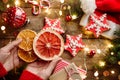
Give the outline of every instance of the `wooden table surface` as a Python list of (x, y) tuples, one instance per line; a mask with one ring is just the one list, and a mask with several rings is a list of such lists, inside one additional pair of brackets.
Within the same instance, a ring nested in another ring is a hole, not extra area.
[(90, 80), (94, 79), (94, 78), (93, 74), (94, 70), (92, 70), (94, 64), (98, 63), (105, 55), (106, 57), (106, 50), (109, 48), (106, 48), (107, 44), (108, 42), (109, 44), (109, 40), (104, 38), (99, 38), (97, 39), (92, 37), (88, 37), (85, 33), (84, 35), (83, 27), (79, 25), (80, 18), (78, 18), (78, 19), (67, 22), (65, 20), (65, 15), (61, 16), (60, 17), (58, 13), (59, 11), (60, 3), (56, 2), (57, 4), (56, 6), (55, 3), (52, 3), (53, 7), (52, 5), (50, 9), (49, 9), (50, 14), (46, 13), (44, 8), (43, 10), (42, 8), (42, 11), (40, 15), (36, 16), (32, 15), (31, 10), (31, 6), (29, 4), (25, 4), (23, 5), (22, 3), (21, 8), (26, 12), (27, 16), (27, 17), (30, 21), (31, 22), (27, 24), (21, 28), (17, 29), (12, 29), (14, 28), (7, 27), (5, 35), (1, 30), (0, 33), (0, 45), (1, 43), (0, 47), (2, 47), (11, 41), (15, 39), (15, 36), (13, 36), (14, 32), (20, 31), (24, 29), (30, 29), (36, 31), (37, 33), (43, 28), (45, 24), (44, 23), (44, 18), (47, 17), (52, 19), (59, 18), (61, 23), (62, 28), (65, 30), (65, 34), (63, 35), (62, 35), (64, 39), (66, 38), (64, 38), (66, 34), (73, 35), (81, 34), (82, 32), (83, 36), (83, 41), (85, 45), (86, 46), (87, 46), (91, 49), (101, 49), (101, 54), (96, 53), (94, 57), (93, 58), (89, 58), (87, 55), (88, 53), (84, 51), (84, 49), (78, 52), (78, 53), (75, 57), (71, 56), (71, 54), (67, 51), (64, 50), (64, 51), (61, 57), (65, 60), (69, 62), (73, 62), (78, 66), (79, 66), (84, 69), (87, 70), (88, 74), (87, 75), (87, 79), (85, 80)]

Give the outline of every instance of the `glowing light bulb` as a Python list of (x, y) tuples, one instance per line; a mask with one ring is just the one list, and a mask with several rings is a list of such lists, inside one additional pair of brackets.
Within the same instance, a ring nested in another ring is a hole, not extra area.
[(27, 3), (27, 0), (25, 0), (25, 3)]
[(59, 13), (60, 17), (62, 15), (62, 11), (60, 9)]
[(69, 11), (71, 8), (71, 6), (69, 4), (67, 8)]
[(103, 67), (104, 65), (105, 67), (105, 62), (103, 61), (99, 61), (99, 66)]
[(72, 19), (76, 19), (77, 17), (76, 13), (75, 15), (74, 13), (72, 16)]
[(64, 3), (64, 0), (60, 0), (61, 3)]
[(101, 51), (100, 49), (99, 49), (97, 49), (97, 53), (99, 53), (100, 55)]
[(118, 61), (118, 65), (120, 65), (120, 61)]
[(94, 74), (94, 75), (96, 78), (99, 74), (97, 70)]
[(111, 74), (115, 74), (115, 71), (113, 70), (111, 70)]
[(111, 55), (114, 55), (114, 52), (111, 52)]
[(87, 52), (91, 49), (88, 48), (86, 47), (83, 49)]
[(1, 26), (1, 30), (3, 31), (7, 28), (5, 26)]
[(8, 3), (6, 7), (9, 8), (10, 6)]
[(16, 0), (15, 3), (16, 6), (19, 6), (20, 4), (19, 0)]

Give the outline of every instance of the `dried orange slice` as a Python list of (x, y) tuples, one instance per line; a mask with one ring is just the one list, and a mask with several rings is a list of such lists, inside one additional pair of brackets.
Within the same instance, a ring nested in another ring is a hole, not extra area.
[(19, 48), (18, 50), (18, 54), (19, 58), (26, 62), (32, 62), (36, 60), (38, 58), (35, 54), (33, 50), (27, 51), (25, 51)]
[(36, 32), (29, 29), (24, 29), (26, 30), (22, 30), (18, 35), (17, 38), (21, 38), (22, 40), (23, 41), (19, 44), (19, 48), (23, 49), (25, 51), (29, 51), (33, 49), (33, 40), (36, 35)]
[(61, 35), (58, 33), (52, 30), (43, 30), (41, 31), (40, 31), (34, 39), (33, 44), (33, 49), (36, 55), (40, 58), (44, 60), (48, 60), (46, 61), (51, 60), (52, 60), (57, 56), (61, 56), (64, 50), (64, 41)]

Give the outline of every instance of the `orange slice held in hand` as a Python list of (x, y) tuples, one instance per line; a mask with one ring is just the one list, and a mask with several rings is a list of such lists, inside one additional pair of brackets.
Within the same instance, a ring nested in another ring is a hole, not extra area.
[(20, 58), (21, 59), (26, 62), (32, 62), (36, 60), (38, 58), (35, 54), (33, 50), (27, 51), (25, 51), (19, 48), (18, 51), (18, 55)]
[(40, 58), (44, 60), (48, 60), (46, 61), (54, 59), (56, 56), (61, 56), (62, 52), (63, 54), (64, 48), (64, 41), (61, 35), (58, 33), (52, 30), (43, 30), (41, 31), (40, 31), (34, 39), (33, 44), (33, 49), (36, 55)]
[(18, 34), (17, 38), (21, 38), (22, 40), (22, 42), (17, 46), (19, 46), (18, 53), (19, 58), (26, 62), (32, 62), (36, 60), (37, 58), (37, 57), (34, 52), (33, 49), (33, 40), (36, 35), (36, 32), (32, 31), (33, 30), (25, 29), (27, 30), (23, 30)]
[(28, 29), (24, 29), (26, 30), (22, 30), (18, 35), (17, 38), (21, 38), (22, 40), (23, 41), (19, 44), (19, 48), (23, 49), (25, 51), (29, 51), (33, 49), (33, 40), (36, 35), (36, 32)]

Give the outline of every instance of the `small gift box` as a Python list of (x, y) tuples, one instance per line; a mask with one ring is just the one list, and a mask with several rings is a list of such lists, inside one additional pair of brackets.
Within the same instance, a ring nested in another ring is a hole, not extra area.
[(74, 63), (69, 63), (63, 60), (62, 60), (59, 62), (58, 63), (55, 68), (53, 73), (50, 77), (49, 79), (52, 80), (83, 80), (84, 79), (86, 75), (86, 71), (77, 67)]

